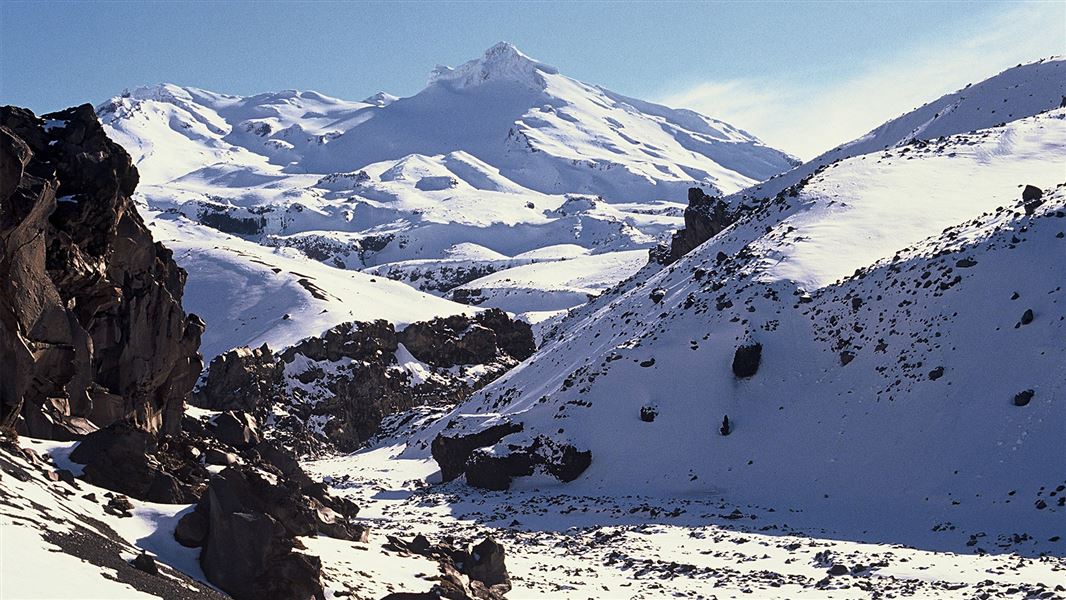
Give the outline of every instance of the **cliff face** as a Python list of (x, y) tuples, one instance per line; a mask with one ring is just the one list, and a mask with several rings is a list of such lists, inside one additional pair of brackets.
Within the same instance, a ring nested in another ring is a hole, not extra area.
[(181, 298), (186, 276), (161, 244), (154, 243), (131, 198), (139, 178), (128, 154), (106, 136), (89, 104), (38, 117), (24, 108), (0, 107), (0, 425), (34, 437), (71, 438), (125, 418), (147, 431), (173, 433), (179, 430), (184, 400), (203, 365), (197, 351), (204, 322), (182, 310)]

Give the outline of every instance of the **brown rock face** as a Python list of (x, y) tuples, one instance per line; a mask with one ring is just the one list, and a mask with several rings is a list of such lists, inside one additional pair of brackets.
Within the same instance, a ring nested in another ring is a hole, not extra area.
[(0, 107), (0, 374), (0, 426), (38, 437), (72, 438), (124, 419), (147, 431), (176, 433), (179, 429), (184, 400), (203, 366), (197, 352), (204, 322), (182, 310), (181, 299), (186, 276), (163, 246), (155, 242), (130, 199), (139, 178), (127, 152), (107, 138), (89, 104), (36, 118), (28, 109)]
[(536, 350), (531, 328), (527, 323), (512, 320), (501, 309), (490, 309), (476, 315), (472, 318), (460, 315), (411, 324), (399, 333), (399, 341), (415, 356), (425, 362), (438, 367), (448, 367), (465, 364), (483, 364), (495, 361), (502, 353), (518, 361), (528, 358)]
[(264, 344), (258, 348), (238, 347), (212, 358), (205, 384), (195, 391), (190, 400), (191, 404), (206, 409), (254, 413), (263, 401), (271, 402), (284, 393), (283, 369), (268, 345)]
[(707, 195), (699, 188), (690, 188), (688, 194), (688, 205), (684, 212), (684, 227), (676, 232), (672, 237), (669, 250), (657, 252), (654, 259), (661, 264), (671, 264), (695, 248), (719, 233), (738, 219), (741, 211), (731, 213), (726, 205), (721, 199)]

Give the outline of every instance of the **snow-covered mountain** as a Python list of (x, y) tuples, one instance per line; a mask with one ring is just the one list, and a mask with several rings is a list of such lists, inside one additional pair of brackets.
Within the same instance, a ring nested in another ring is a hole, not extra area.
[[(569, 483), (568, 492), (580, 494), (720, 493), (731, 500), (805, 513), (804, 520), (901, 540), (942, 530), (941, 543), (961, 549), (969, 534), (996, 540), (999, 546), (1029, 553), (1049, 549), (1062, 535), (1064, 455), (1058, 450), (1066, 423), (1062, 370), (1066, 363), (1066, 262), (1066, 109), (1056, 109), (988, 128), (953, 125), (968, 132), (922, 140), (841, 160), (787, 190), (673, 265), (593, 302), (531, 359), (414, 438), (405, 456), (437, 458), (443, 469), (493, 487), (532, 472), (539, 487), (548, 473)], [(998, 108), (1015, 115), (1040, 108), (1009, 102)], [(1055, 62), (1020, 70), (1041, 79)], [(450, 439), (467, 443), (465, 456)]]
[[(184, 265), (240, 278), (242, 255), (262, 253), (244, 242), (327, 264), (327, 270), (361, 270), (405, 282), (431, 294), (527, 314), (531, 320), (545, 319), (581, 302), (640, 269), (642, 252), (681, 225), (681, 201), (688, 187), (697, 185), (718, 193), (734, 192), (793, 167), (795, 160), (732, 126), (696, 113), (643, 102), (574, 80), (502, 43), (490, 48), (484, 56), (455, 68), (437, 67), (424, 91), (406, 99), (378, 93), (362, 102), (343, 101), (312, 92), (286, 91), (243, 98), (166, 84), (134, 89), (97, 107), (108, 133), (131, 153), (142, 177), (138, 191), (161, 229), (182, 228), (182, 235), (164, 236), (180, 256), (213, 263)], [(239, 317), (273, 323), (297, 311), (274, 301), (277, 311)], [(190, 297), (191, 310), (211, 316), (218, 308)], [(260, 336), (226, 336), (223, 344), (258, 343)], [(197, 251), (182, 238), (198, 240), (196, 248), (211, 247), (211, 253)], [(467, 310), (438, 303), (444, 313)], [(277, 266), (279, 279), (294, 269)], [(209, 352), (220, 349), (209, 339)]]

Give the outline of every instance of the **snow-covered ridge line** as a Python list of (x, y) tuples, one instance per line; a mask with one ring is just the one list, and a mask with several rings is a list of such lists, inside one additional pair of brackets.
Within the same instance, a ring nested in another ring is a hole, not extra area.
[(998, 74), (930, 102), (883, 124), (857, 139), (843, 144), (822, 154), (790, 171), (735, 193), (731, 199), (738, 202), (746, 197), (768, 198), (797, 183), (820, 168), (842, 159), (905, 145), (917, 139), (929, 140), (990, 127), (1062, 107), (1066, 102), (1066, 56), (1052, 56), (1006, 69)]

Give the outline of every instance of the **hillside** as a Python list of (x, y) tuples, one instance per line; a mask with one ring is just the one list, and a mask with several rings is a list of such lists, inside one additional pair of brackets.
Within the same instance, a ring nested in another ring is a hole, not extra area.
[[(1061, 341), (1066, 323), (1062, 292), (1065, 219), (1066, 110), (1055, 110), (997, 127), (853, 157), (839, 162), (784, 193), (676, 263), (627, 290), (601, 298), (528, 361), (414, 438), (405, 457), (435, 457), (442, 465), (496, 486), (531, 470), (573, 481), (565, 489), (580, 494), (716, 493), (735, 501), (805, 511), (805, 520), (882, 535), (891, 530), (898, 540), (925, 538), (938, 519), (993, 537), (1002, 534), (1015, 551), (1050, 549), (1061, 534), (1061, 475), (1066, 468), (1055, 449), (1066, 415), (1056, 401), (1066, 393), (1058, 373), (1066, 360)], [(471, 458), (451, 456), (435, 436), (459, 440), (481, 431)], [(960, 548), (967, 538), (953, 528), (940, 543)], [(1038, 201), (1027, 189), (1028, 184), (1046, 190)], [(591, 465), (581, 471), (584, 452), (591, 452)], [(906, 514), (903, 524), (888, 518)]]

